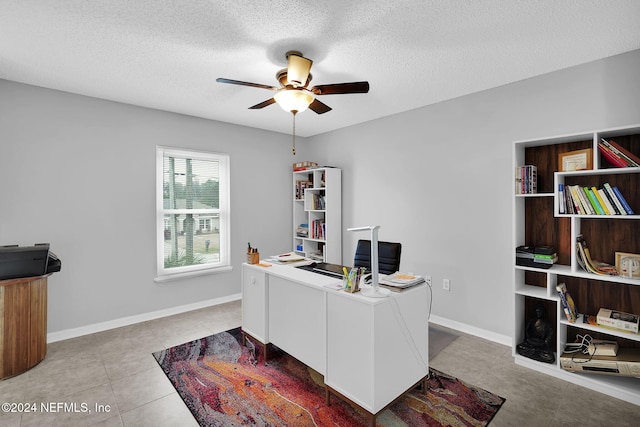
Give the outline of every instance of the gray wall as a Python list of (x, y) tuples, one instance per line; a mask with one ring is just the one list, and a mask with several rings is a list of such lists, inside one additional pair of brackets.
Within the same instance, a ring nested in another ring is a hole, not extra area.
[[(502, 340), (511, 336), (512, 303), (510, 265), (514, 250), (511, 246), (512, 141), (640, 123), (640, 50), (576, 67), (299, 141), (299, 156), (291, 157), (289, 136), (110, 102), (0, 80), (0, 244), (48, 242), (63, 261), (63, 270), (50, 278), (49, 332), (63, 331), (227, 297), (240, 292), (240, 266), (249, 240), (267, 255), (291, 248), (291, 161), (310, 160), (343, 168), (343, 227), (381, 224), (380, 239), (403, 242), (402, 270), (434, 276), (434, 318), (440, 322)], [(233, 272), (155, 284), (154, 183), (156, 144), (231, 153)], [(358, 235), (345, 232), (343, 243), (344, 262), (349, 265)], [(451, 292), (442, 291), (442, 278), (451, 279)]]
[[(209, 301), (240, 294), (240, 265), (245, 259), (247, 240), (266, 254), (280, 253), (291, 248), (291, 162), (290, 136), (137, 107), (0, 80), (0, 244), (28, 244), (47, 242), (62, 261), (62, 271), (49, 278), (49, 333), (67, 330)], [(156, 283), (155, 188), (155, 145), (173, 146), (229, 153), (231, 157), (231, 182), (232, 272), (160, 283)]]
[[(510, 266), (513, 258), (511, 205), (513, 189), (512, 142), (516, 141), (640, 123), (640, 50), (560, 71), (325, 134), (311, 139), (313, 157), (343, 168), (343, 226), (347, 227), (374, 224), (380, 225), (380, 239), (403, 242), (401, 270), (431, 275), (434, 283), (434, 299), (433, 312), (439, 322), (468, 329), (480, 328), (483, 335), (511, 336), (513, 299)], [(342, 238), (346, 263), (360, 235), (345, 233)], [(442, 278), (451, 279), (451, 290), (447, 292), (442, 289)]]

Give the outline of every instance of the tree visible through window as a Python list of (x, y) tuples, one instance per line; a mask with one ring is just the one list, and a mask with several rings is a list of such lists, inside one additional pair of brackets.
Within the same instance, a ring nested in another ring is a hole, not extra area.
[(158, 276), (229, 266), (228, 241), (229, 222), (228, 195), (228, 155), (158, 147), (157, 159), (158, 163)]

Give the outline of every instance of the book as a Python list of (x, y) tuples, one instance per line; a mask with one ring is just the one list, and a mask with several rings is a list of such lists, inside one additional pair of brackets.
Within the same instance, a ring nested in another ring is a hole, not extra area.
[(604, 159), (613, 166), (620, 168), (628, 167), (628, 163), (624, 160), (613, 153), (607, 146), (600, 142), (598, 143), (598, 147)]
[(596, 214), (595, 213), (595, 211), (592, 206), (584, 190), (585, 189), (578, 185), (574, 185), (575, 190), (576, 194), (577, 194), (583, 209), (583, 214), (590, 215)]
[(600, 215), (604, 215), (604, 211), (601, 206), (599, 202), (593, 193), (593, 191), (588, 187), (583, 187), (583, 189), (594, 211), (594, 214)]
[(565, 195), (564, 192), (564, 185), (562, 184), (558, 184), (558, 204), (559, 212), (560, 214), (564, 214), (567, 212)]
[(566, 213), (570, 214), (574, 214), (577, 213), (576, 210), (571, 194), (570, 189), (565, 184), (564, 189), (565, 203), (566, 209)]
[(599, 200), (601, 200), (601, 204), (603, 204), (603, 208), (606, 207), (605, 212), (609, 215), (619, 215), (619, 214), (615, 208), (614, 208), (606, 194), (604, 189), (596, 189)]
[(618, 211), (621, 215), (628, 215), (626, 211), (619, 200), (618, 199), (609, 183), (604, 183), (603, 186), (607, 194), (614, 203), (615, 206)]
[(609, 309), (601, 308), (597, 315), (597, 319), (598, 325), (613, 328), (624, 331), (638, 333), (640, 322), (640, 316)]
[(604, 215), (611, 215), (611, 214), (608, 207), (600, 194), (598, 189), (594, 186), (593, 187), (592, 185), (591, 190), (595, 198), (600, 206), (602, 210)]
[(537, 193), (537, 167), (533, 165), (524, 165), (515, 167), (515, 194), (533, 194)]
[(308, 237), (308, 235), (309, 229), (308, 224), (300, 224), (297, 229), (296, 232), (296, 236), (299, 237)]
[(593, 260), (591, 257), (590, 253), (583, 235), (578, 235), (576, 239), (576, 259), (578, 263), (585, 271), (600, 275), (609, 275), (614, 276), (618, 275), (617, 269), (612, 265), (605, 262)]
[(614, 154), (619, 158), (626, 162), (628, 167), (640, 167), (640, 158), (639, 158), (612, 140), (607, 140), (601, 137), (601, 142)]
[(626, 200), (621, 193), (619, 189), (615, 186), (614, 185), (613, 190), (613, 191), (616, 196), (622, 205), (627, 214), (632, 215), (634, 214), (634, 212), (629, 205)]
[(556, 286), (556, 289), (559, 295), (562, 305), (564, 311), (568, 321), (573, 324), (577, 320), (578, 316), (578, 312), (574, 301), (571, 296), (567, 290), (565, 283), (561, 283)]
[(583, 206), (582, 201), (579, 195), (577, 190), (578, 186), (574, 185), (575, 186), (569, 186), (569, 190), (571, 194), (574, 206), (577, 214), (587, 214), (584, 207)]

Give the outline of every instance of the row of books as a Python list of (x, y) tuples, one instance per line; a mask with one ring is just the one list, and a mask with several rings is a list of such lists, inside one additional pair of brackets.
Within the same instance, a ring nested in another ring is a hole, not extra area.
[(297, 227), (296, 234), (297, 237), (301, 237), (305, 238), (308, 237), (309, 232), (309, 228), (308, 224), (304, 223), (302, 223)]
[(304, 198), (304, 190), (307, 188), (313, 188), (313, 182), (308, 180), (298, 180), (296, 181), (295, 194), (295, 198), (296, 200), (300, 200)]
[(525, 165), (521, 166), (517, 166), (515, 169), (515, 194), (533, 194), (537, 193), (537, 167), (533, 165)]
[(313, 220), (310, 225), (310, 237), (314, 239), (324, 239), (325, 234), (326, 230), (326, 226), (323, 220), (319, 219), (317, 220)]
[(603, 158), (614, 167), (640, 167), (640, 158), (639, 158), (612, 140), (608, 141), (601, 137), (601, 141), (598, 142), (598, 148)]
[(602, 215), (633, 215), (634, 212), (618, 188), (606, 182), (600, 190), (594, 186), (590, 187), (575, 185), (570, 185), (558, 184), (559, 211), (560, 214)]
[(292, 167), (293, 171), (301, 171), (309, 169), (313, 169), (318, 167), (318, 164), (315, 162), (307, 161), (304, 161), (300, 162), (296, 162), (292, 164)]
[(609, 264), (601, 261), (597, 261), (592, 259), (586, 242), (583, 235), (578, 235), (576, 239), (576, 258), (578, 263), (584, 271), (600, 275), (608, 275), (615, 276), (619, 274), (615, 266)]
[(325, 210), (326, 208), (325, 201), (325, 197), (324, 195), (319, 193), (314, 193), (316, 194), (313, 194), (309, 201), (310, 205), (306, 208), (313, 210)]

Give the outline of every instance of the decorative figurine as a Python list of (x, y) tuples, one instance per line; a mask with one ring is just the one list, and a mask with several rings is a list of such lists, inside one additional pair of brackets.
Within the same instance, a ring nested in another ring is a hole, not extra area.
[(547, 363), (555, 363), (555, 358), (553, 350), (554, 344), (552, 341), (554, 331), (550, 323), (546, 318), (546, 313), (544, 308), (541, 304), (537, 304), (535, 311), (536, 315), (534, 319), (530, 319), (527, 323), (525, 331), (525, 341), (517, 345), (517, 352), (526, 357), (539, 361)]

